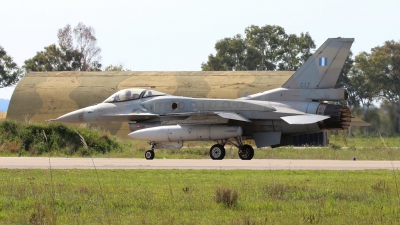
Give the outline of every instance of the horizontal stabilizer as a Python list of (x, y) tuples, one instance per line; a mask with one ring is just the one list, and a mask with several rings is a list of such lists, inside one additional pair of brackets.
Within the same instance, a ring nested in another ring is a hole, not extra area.
[(247, 122), (251, 122), (250, 120), (241, 115), (235, 113), (223, 112), (216, 112), (217, 115), (223, 118), (228, 119), (243, 121)]
[(290, 116), (280, 117), (289, 124), (299, 124), (297, 125), (305, 124), (309, 124), (316, 123), (323, 120), (330, 118), (330, 116), (320, 115), (309, 114), (306, 114), (302, 115)]
[(351, 122), (350, 125), (355, 126), (371, 126), (371, 124), (365, 121), (358, 118), (351, 118)]

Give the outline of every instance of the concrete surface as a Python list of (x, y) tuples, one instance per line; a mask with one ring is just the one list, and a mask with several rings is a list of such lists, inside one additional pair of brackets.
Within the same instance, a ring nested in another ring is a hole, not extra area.
[(362, 170), (381, 169), (398, 170), (400, 167), (400, 161), (369, 161), (323, 160), (291, 160), (269, 159), (254, 159), (250, 161), (245, 161), (237, 159), (218, 160), (204, 159), (161, 159), (147, 160), (139, 158), (93, 158), (93, 162), (91, 158), (58, 158), (38, 157), (0, 157), (0, 168), (17, 169), (47, 169), (51, 167), (53, 169), (94, 169), (95, 167), (98, 169), (179, 169), (212, 170), (234, 170), (238, 169), (243, 170)]

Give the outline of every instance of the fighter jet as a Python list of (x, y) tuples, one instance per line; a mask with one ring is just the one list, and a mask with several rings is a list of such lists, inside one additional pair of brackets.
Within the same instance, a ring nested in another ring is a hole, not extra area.
[(252, 146), (244, 143), (244, 140), (253, 139), (257, 148), (269, 146), (274, 147), (288, 145), (292, 135), (317, 132), (329, 130), (338, 130), (347, 129), (351, 123), (351, 113), (349, 107), (343, 105), (329, 104), (324, 101), (339, 101), (346, 100), (348, 96), (346, 89), (336, 89), (335, 85), (353, 42), (354, 38), (329, 38), (280, 88), (242, 97), (237, 99), (215, 99), (174, 96), (154, 90), (135, 88), (120, 90), (99, 104), (74, 111), (59, 117), (54, 121), (73, 123), (124, 122), (129, 123), (132, 132), (128, 135), (133, 138), (148, 141), (151, 147), (145, 154), (146, 159), (151, 160), (155, 157), (154, 149), (180, 149), (185, 141), (213, 141), (217, 143), (210, 148), (210, 157), (214, 160), (222, 160), (226, 154), (224, 146), (228, 143), (237, 147), (239, 157), (243, 160), (251, 160), (255, 154)]

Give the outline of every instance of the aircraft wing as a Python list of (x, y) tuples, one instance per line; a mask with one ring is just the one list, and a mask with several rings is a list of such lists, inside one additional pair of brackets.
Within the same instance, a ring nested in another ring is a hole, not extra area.
[(221, 118), (235, 120), (249, 122), (251, 122), (251, 120), (250, 120), (244, 116), (234, 112), (215, 112), (205, 111), (203, 112), (199, 111), (201, 112), (197, 112), (179, 113), (170, 114), (162, 115), (168, 117), (168, 116), (172, 117), (176, 117), (189, 116), (187, 117), (196, 116), (215, 115), (217, 115), (221, 117)]
[(217, 112), (214, 114), (218, 114), (217, 115), (223, 118), (242, 121), (248, 122), (252, 122), (250, 120), (245, 117), (241, 115), (236, 113), (226, 112)]
[(306, 114), (301, 115), (289, 116), (280, 117), (289, 124), (299, 124), (297, 125), (306, 124), (310, 124), (314, 123), (330, 118), (330, 116), (322, 115)]
[(190, 112), (188, 113), (180, 113), (161, 115), (147, 113), (137, 114), (139, 113), (123, 114), (108, 114), (101, 116), (103, 117), (107, 120), (108, 119), (113, 119), (117, 121), (141, 121), (146, 120), (163, 117), (187, 117), (198, 116), (217, 115), (221, 117), (221, 118), (235, 120), (248, 122), (252, 122), (250, 120), (243, 116), (239, 114), (231, 112)]
[(125, 120), (134, 121), (139, 121), (151, 119), (160, 117), (156, 114), (144, 113), (140, 114), (136, 113), (132, 113), (128, 114), (109, 114), (103, 115), (101, 116), (107, 119), (111, 119), (112, 118), (119, 121), (127, 121)]

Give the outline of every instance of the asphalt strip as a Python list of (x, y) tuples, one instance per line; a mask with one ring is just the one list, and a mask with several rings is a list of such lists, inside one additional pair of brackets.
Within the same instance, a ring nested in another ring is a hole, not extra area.
[(255, 159), (248, 161), (237, 159), (214, 160), (208, 159), (160, 159), (148, 160), (140, 158), (92, 158), (59, 158), (37, 157), (0, 157), (0, 168), (13, 169), (49, 169), (50, 167), (53, 169), (141, 169), (182, 169), (205, 170), (376, 170), (380, 169), (397, 170), (400, 168), (400, 161), (366, 161), (360, 160), (356, 161), (348, 160), (306, 160), (284, 159)]

